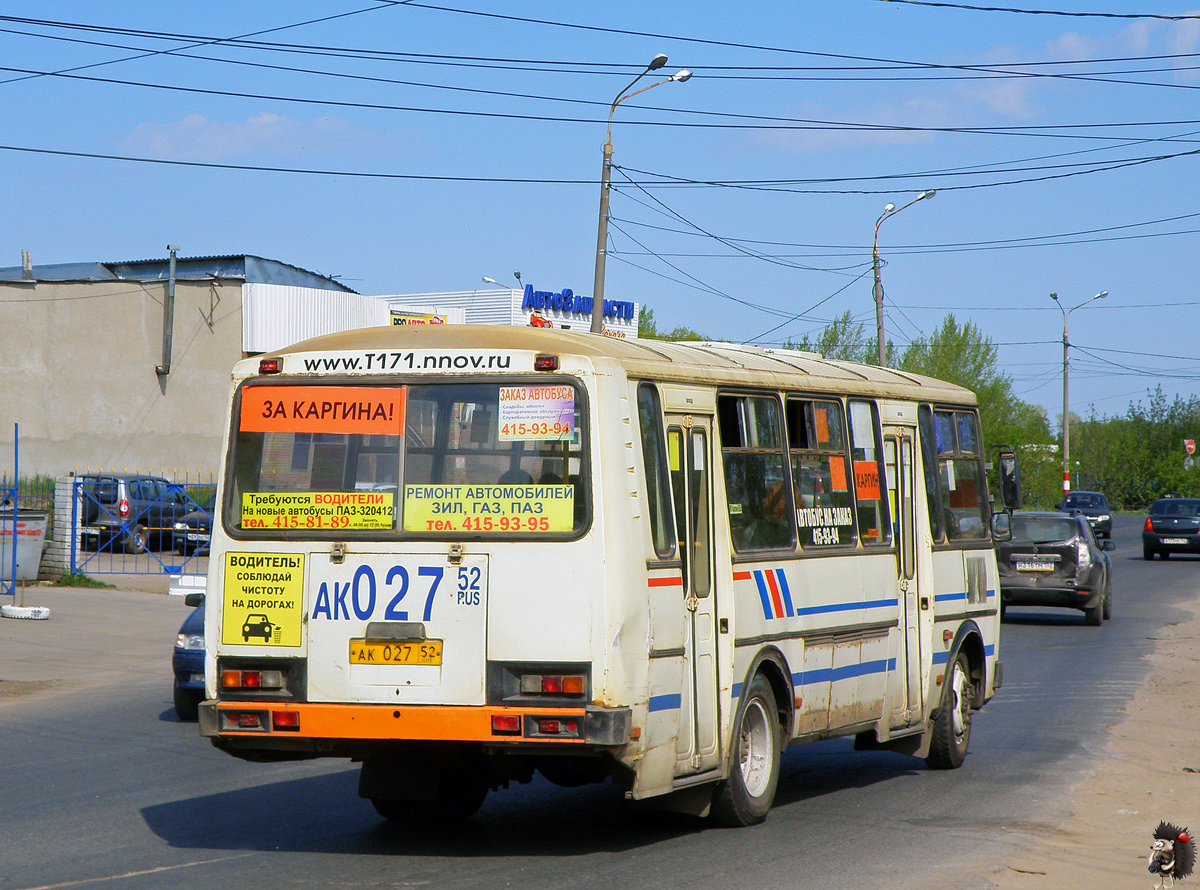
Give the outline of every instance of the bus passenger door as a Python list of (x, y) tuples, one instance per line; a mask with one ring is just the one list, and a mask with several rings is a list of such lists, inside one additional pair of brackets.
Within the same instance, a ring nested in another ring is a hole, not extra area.
[(893, 700), (892, 728), (905, 727), (921, 719), (923, 712), (923, 685), (921, 681), (921, 610), (930, 606), (922, 598), (919, 591), (917, 550), (918, 530), (915, 523), (916, 469), (914, 457), (914, 430), (902, 427), (885, 427), (884, 432), (884, 455), (898, 560), (898, 595), (903, 633), (905, 693), (902, 701)]
[(685, 660), (680, 722), (676, 745), (676, 776), (711, 770), (719, 765), (714, 576), (712, 538), (711, 417), (667, 414), (668, 459), (683, 575), (683, 597), (681, 608), (685, 625)]

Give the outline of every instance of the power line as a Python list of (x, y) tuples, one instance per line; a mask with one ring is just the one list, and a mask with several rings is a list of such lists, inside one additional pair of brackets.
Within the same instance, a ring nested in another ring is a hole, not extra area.
[[(233, 40), (286, 30), (378, 10), (385, 7), (375, 6), (331, 15), (305, 21), (252, 32), (233, 38)], [(175, 49), (143, 51), (136, 56), (99, 62), (53, 72), (57, 76), (66, 72), (88, 69), (163, 54), (176, 53)], [(201, 40), (181, 49), (189, 49), (223, 42), (231, 38), (212, 38)], [(33, 77), (46, 76), (43, 74), (31, 74), (26, 77), (0, 81), (0, 85)], [(410, 2), (408, 0), (376, 0), (391, 5)]]
[(1048, 9), (1031, 9), (1007, 7), (980, 6), (960, 3), (942, 2), (935, 0), (879, 0), (879, 2), (900, 3), (908, 5), (976, 11), (1013, 13), (1014, 14), (1075, 17), (1125, 19), (1157, 19), (1171, 21), (1182, 21), (1200, 18), (1200, 14), (1193, 13), (1174, 15), (1151, 13), (1132, 13), (1128, 14), (1097, 12), (1069, 11)]

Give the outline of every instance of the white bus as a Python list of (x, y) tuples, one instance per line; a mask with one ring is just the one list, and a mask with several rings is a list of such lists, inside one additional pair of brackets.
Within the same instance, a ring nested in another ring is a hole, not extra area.
[[(998, 587), (984, 456), (975, 397), (960, 387), (902, 372), (827, 360), (815, 354), (723, 344), (627, 341), (553, 329), (447, 326), (369, 328), (319, 338), (237, 364), (206, 593), (206, 700), (200, 708), (201, 733), (227, 753), (254, 761), (336, 756), (362, 763), (359, 791), (388, 820), (462, 819), (476, 812), (488, 792), (541, 775), (565, 787), (613, 779), (633, 798), (743, 826), (766, 818), (786, 745), (837, 736), (922, 757), (934, 768), (958, 768), (967, 753), (972, 717), (1000, 684)], [(1014, 472), (1004, 476), (1010, 508), (1018, 485)]]

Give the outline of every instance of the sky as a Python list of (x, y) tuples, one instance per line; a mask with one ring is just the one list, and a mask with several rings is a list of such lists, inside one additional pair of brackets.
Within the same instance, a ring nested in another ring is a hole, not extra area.
[[(1200, 9), (1167, 0), (1153, 6), (1110, 0), (1017, 0), (1004, 12), (973, 4), (878, 0), (626, 2), (300, 0), (276, 3), (0, 2), (0, 169), (6, 200), (0, 231), (0, 266), (16, 266), (26, 248), (36, 264), (165, 258), (168, 242), (186, 256), (254, 254), (330, 275), (366, 295), (490, 289), (481, 279), (592, 294), (602, 153), (611, 104), (660, 52), (670, 60), (633, 87), (652, 86), (612, 110), (613, 170), (605, 296), (649, 306), (660, 329), (687, 326), (712, 338), (771, 346), (813, 336), (846, 310), (875, 339), (872, 245), (878, 231), (887, 336), (899, 348), (936, 331), (949, 313), (991, 339), (1018, 398), (1044, 408), (1055, 428), (1062, 413), (1063, 321), (1070, 341), (1070, 411), (1081, 416), (1120, 416), (1160, 386), (1168, 400), (1200, 395), (1196, 245), (1200, 224)], [(661, 82), (682, 69), (692, 78)]]

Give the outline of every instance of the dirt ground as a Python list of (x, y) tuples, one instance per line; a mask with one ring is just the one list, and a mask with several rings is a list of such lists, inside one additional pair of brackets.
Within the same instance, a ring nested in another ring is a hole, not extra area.
[[(1156, 879), (1146, 869), (1154, 828), (1161, 819), (1200, 832), (1200, 704), (1196, 700), (1196, 685), (1200, 678), (1200, 604), (1191, 606), (1192, 617), (1181, 624), (1164, 626), (1151, 657), (1152, 675), (1126, 707), (1126, 719), (1111, 730), (1105, 758), (1097, 769), (1076, 787), (1068, 821), (1026, 838), (1022, 850), (985, 876), (999, 890), (1045, 890), (1076, 887), (1091, 890), (1153, 889)], [(1175, 884), (1181, 890), (1200, 883), (1200, 873)]]

